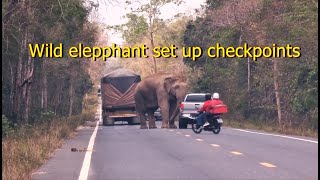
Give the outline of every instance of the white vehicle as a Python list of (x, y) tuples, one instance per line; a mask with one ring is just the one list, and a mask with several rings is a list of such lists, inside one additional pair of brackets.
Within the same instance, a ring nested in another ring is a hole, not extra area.
[(154, 116), (156, 121), (161, 121), (162, 120), (160, 108), (159, 108), (155, 111)]
[(211, 99), (211, 94), (209, 93), (191, 93), (187, 94), (184, 100), (180, 105), (179, 122), (179, 128), (182, 129), (186, 129), (188, 126), (188, 124), (192, 124), (193, 123), (194, 115), (197, 114), (198, 114), (198, 109), (199, 109), (203, 106), (204, 102)]

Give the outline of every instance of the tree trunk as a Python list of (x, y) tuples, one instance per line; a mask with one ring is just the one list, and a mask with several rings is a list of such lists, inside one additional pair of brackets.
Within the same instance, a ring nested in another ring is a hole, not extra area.
[[(23, 90), (23, 96), (22, 96), (24, 103), (24, 107), (23, 118), (25, 122), (25, 123), (29, 123), (29, 116), (31, 108), (31, 104), (32, 96), (31, 92), (32, 86), (32, 82), (34, 67), (34, 62), (32, 57), (28, 54), (26, 59), (23, 71), (24, 71), (24, 78), (21, 85)], [(28, 28), (25, 33), (25, 39), (24, 43), (25, 49), (26, 51), (27, 43), (28, 42), (32, 42), (33, 37), (29, 35)]]
[(251, 74), (250, 63), (250, 59), (248, 56), (247, 67), (248, 71), (247, 69), (248, 73), (247, 71), (247, 90), (249, 97), (250, 95), (250, 78)]
[(43, 78), (44, 78), (44, 107), (43, 107), (46, 112), (48, 108), (48, 89), (47, 78), (47, 74), (45, 74)]
[[(22, 95), (24, 107), (23, 118), (25, 123), (29, 123), (29, 117), (31, 109), (31, 103), (32, 97), (31, 93), (32, 85), (32, 81), (34, 69), (34, 61), (32, 57), (27, 53), (26, 57), (26, 61), (24, 63), (23, 73), (21, 74), (24, 74), (23, 79), (21, 86), (22, 86), (23, 96)], [(29, 31), (28, 26), (26, 21), (26, 25), (24, 34), (23, 43), (22, 42), (24, 53), (28, 52), (27, 51), (28, 43), (33, 41), (33, 36)], [(25, 0), (24, 3), (24, 8), (27, 15), (31, 17), (32, 16), (31, 11), (29, 4), (30, 4), (29, 0)]]
[[(150, 31), (150, 35), (151, 49), (153, 50), (155, 46), (154, 43), (154, 37), (153, 32), (154, 34), (153, 30), (152, 17), (153, 16), (149, 16), (149, 21)], [(154, 73), (157, 73), (157, 67), (156, 60), (154, 56), (152, 56), (154, 64)]]
[[(14, 97), (13, 108), (14, 106), (13, 113), (15, 123), (17, 123), (19, 118), (19, 120), (21, 120), (20, 115), (21, 97), (22, 93), (21, 89), (22, 79), (22, 73), (24, 49), (24, 44), (22, 41), (19, 47), (19, 52), (17, 64), (16, 68), (17, 67), (15, 75), (15, 82), (14, 93)], [(22, 31), (24, 32), (24, 28)]]
[(17, 4), (18, 6), (19, 1), (17, 0), (11, 0), (6, 12), (3, 17), (2, 19), (3, 23), (4, 24), (5, 24), (9, 21), (10, 17), (14, 14)]
[[(13, 68), (11, 62), (12, 61), (9, 61), (10, 75), (11, 79), (10, 83), (11, 81), (10, 86), (10, 105), (9, 109), (12, 110), (14, 106), (14, 85), (15, 87), (14, 80), (14, 75)], [(10, 112), (11, 118), (13, 114), (11, 113), (13, 112)]]
[(25, 87), (26, 91), (25, 98), (25, 109), (24, 116), (25, 122), (29, 123), (29, 117), (31, 109), (31, 105), (32, 96), (31, 92), (32, 86), (32, 80), (34, 68), (34, 62), (30, 55), (28, 55), (27, 70), (27, 79), (24, 81), (27, 81)]
[[(151, 43), (151, 47), (153, 50), (155, 46), (154, 45), (154, 41), (153, 32), (150, 33)], [(154, 56), (152, 56), (154, 64), (154, 72), (157, 73), (157, 65), (156, 60)]]
[(55, 114), (57, 114), (58, 108), (60, 104), (62, 97), (61, 98), (62, 94), (62, 89), (64, 85), (64, 82), (60, 80), (58, 84), (56, 85), (58, 86), (55, 98), (54, 110)]
[(42, 82), (41, 97), (41, 109), (45, 111), (47, 111), (48, 106), (47, 102), (48, 94), (47, 81), (47, 77), (45, 63), (44, 61), (42, 64), (42, 74), (41, 72), (42, 80), (41, 78)]
[[(82, 110), (85, 109), (87, 100), (88, 93), (86, 92), (83, 99), (82, 104)], [(82, 111), (81, 110), (81, 112), (82, 112)]]
[(59, 102), (59, 97), (60, 99), (59, 95), (60, 97), (59, 93), (60, 95), (60, 83), (58, 83), (57, 86), (57, 92), (55, 93), (54, 104), (54, 113), (57, 114), (57, 110)]
[(72, 116), (73, 104), (73, 95), (74, 93), (73, 82), (71, 78), (69, 93), (69, 98), (70, 96), (69, 103), (70, 101), (69, 105), (70, 103), (69, 108), (69, 117)]
[(250, 118), (251, 104), (251, 83), (250, 79), (251, 75), (250, 60), (250, 59), (248, 56), (247, 63), (247, 106), (245, 116), (246, 118)]
[(42, 88), (41, 91), (41, 103), (40, 101), (41, 112), (43, 112), (44, 100), (44, 94), (43, 87), (40, 88)]
[(279, 85), (278, 78), (279, 74), (278, 69), (278, 64), (277, 60), (273, 59), (273, 65), (274, 77), (273, 75), (274, 79), (274, 87), (276, 99), (277, 109), (278, 117), (278, 121), (280, 128), (282, 124), (281, 105), (279, 90)]
[(43, 112), (44, 104), (44, 84), (43, 80), (44, 74), (44, 63), (42, 60), (41, 65), (41, 76), (40, 74), (41, 78), (41, 103), (40, 101), (41, 112)]

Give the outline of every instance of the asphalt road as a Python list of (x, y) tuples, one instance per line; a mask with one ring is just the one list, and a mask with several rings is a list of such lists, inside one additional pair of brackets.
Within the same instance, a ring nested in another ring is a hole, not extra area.
[[(191, 129), (147, 129), (141, 130), (139, 126), (118, 125), (114, 126), (98, 126), (92, 149), (86, 149), (89, 151), (81, 151), (71, 152), (71, 148), (83, 149), (87, 147), (96, 127), (84, 127), (78, 130), (75, 138), (66, 141), (61, 149), (57, 150), (50, 160), (34, 173), (33, 179), (46, 180), (63, 179), (61, 180), (77, 179), (100, 180), (104, 179), (111, 180), (150, 180), (154, 179), (175, 180), (193, 179), (198, 180), (204, 180), (215, 179), (219, 180), (240, 179), (257, 179), (314, 180), (318, 179), (318, 140), (302, 137), (295, 139), (288, 137), (260, 134), (224, 127), (218, 135), (206, 131), (198, 135), (193, 133)], [(156, 122), (160, 128), (160, 122)]]

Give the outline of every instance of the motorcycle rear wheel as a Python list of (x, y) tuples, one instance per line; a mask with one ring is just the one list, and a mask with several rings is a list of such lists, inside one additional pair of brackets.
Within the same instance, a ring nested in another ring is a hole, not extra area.
[(199, 134), (201, 133), (202, 129), (202, 128), (197, 129), (197, 124), (196, 120), (193, 120), (192, 125), (192, 129), (194, 133)]
[(221, 129), (221, 124), (217, 123), (215, 126), (214, 128), (213, 126), (212, 132), (215, 134), (219, 134), (219, 133)]

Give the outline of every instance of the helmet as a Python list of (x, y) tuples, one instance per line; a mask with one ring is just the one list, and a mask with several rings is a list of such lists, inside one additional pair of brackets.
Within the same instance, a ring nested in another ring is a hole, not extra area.
[(212, 99), (219, 99), (219, 94), (218, 93), (214, 93), (212, 96)]

